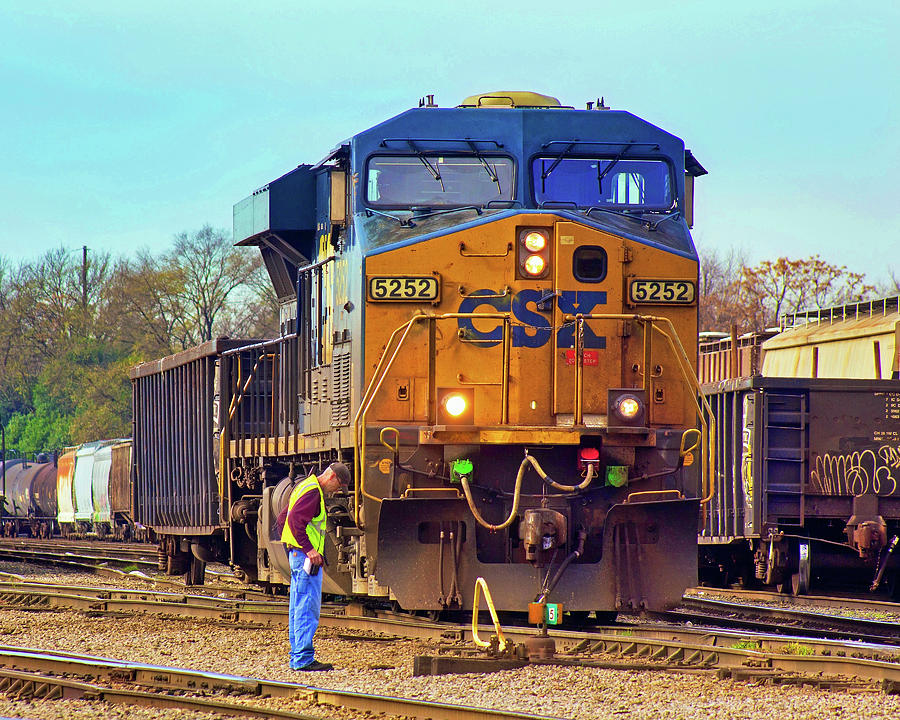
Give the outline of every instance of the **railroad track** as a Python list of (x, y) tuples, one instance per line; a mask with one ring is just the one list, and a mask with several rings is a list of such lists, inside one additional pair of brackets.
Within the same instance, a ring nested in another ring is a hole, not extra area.
[(737, 598), (744, 602), (759, 602), (770, 603), (782, 606), (826, 608), (838, 611), (847, 610), (870, 612), (874, 614), (890, 614), (900, 616), (900, 603), (874, 599), (853, 597), (806, 595), (791, 595), (770, 591), (698, 587), (689, 589), (685, 594), (686, 598), (705, 598), (720, 599)]
[(0, 538), (0, 558), (19, 560), (29, 562), (45, 562), (82, 567), (92, 567), (101, 564), (114, 564), (155, 569), (158, 565), (156, 546), (143, 544), (111, 543), (56, 540), (51, 541), (28, 538)]
[[(848, 677), (857, 683), (884, 682), (886, 690), (900, 687), (900, 648), (883, 643), (876, 644), (779, 633), (677, 625), (667, 623), (619, 625), (589, 630), (552, 630), (557, 656), (536, 663), (629, 669), (732, 673), (736, 678), (751, 673), (805, 681), (818, 676), (817, 682), (846, 683)], [(48, 585), (30, 582), (4, 582), (0, 584), (0, 605), (33, 610), (72, 609), (93, 614), (148, 612), (187, 619), (202, 618), (230, 624), (287, 625), (287, 604), (282, 601), (252, 601), (175, 593)], [(387, 641), (404, 638), (439, 642), (438, 660), (423, 660), (420, 664), (440, 672), (490, 671), (511, 666), (473, 654), (472, 626), (447, 623), (423, 622), (420, 618), (389, 612), (375, 613), (358, 606), (325, 605), (320, 625), (337, 629), (352, 636), (375, 635)], [(532, 627), (503, 627), (508, 642), (525, 645), (539, 632)], [(479, 630), (482, 637), (490, 636), (494, 628), (482, 625)]]
[(855, 640), (873, 644), (900, 646), (900, 625), (894, 620), (877, 620), (812, 612), (789, 608), (733, 602), (709, 598), (685, 597), (680, 609), (658, 614), (662, 618), (674, 622), (688, 622), (766, 632), (801, 634), (808, 637)]
[[(281, 699), (393, 716), (439, 720), (513, 720), (517, 718), (536, 720), (554, 720), (546, 716), (529, 715), (475, 707), (334, 690), (308, 685), (234, 676), (169, 667), (148, 665), (75, 654), (0, 646), (0, 691), (11, 697), (24, 699), (41, 698), (82, 698), (120, 704), (183, 708), (229, 715), (279, 719), (313, 720), (313, 716), (264, 703)], [(243, 697), (247, 702), (221, 699)]]

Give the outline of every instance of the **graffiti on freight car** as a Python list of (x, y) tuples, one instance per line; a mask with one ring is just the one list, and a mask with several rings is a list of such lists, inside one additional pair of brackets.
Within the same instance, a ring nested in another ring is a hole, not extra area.
[(898, 475), (900, 475), (900, 447), (884, 445), (875, 450), (869, 449), (841, 454), (826, 453), (815, 458), (815, 466), (810, 475), (812, 491), (825, 495), (848, 495), (857, 496), (868, 494), (887, 496), (895, 494), (898, 489)]

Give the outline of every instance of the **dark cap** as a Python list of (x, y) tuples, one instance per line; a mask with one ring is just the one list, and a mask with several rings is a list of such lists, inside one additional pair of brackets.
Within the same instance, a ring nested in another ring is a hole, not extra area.
[(351, 476), (349, 469), (344, 463), (338, 462), (334, 462), (329, 465), (327, 469), (332, 471), (338, 479), (343, 487), (346, 488), (350, 486)]

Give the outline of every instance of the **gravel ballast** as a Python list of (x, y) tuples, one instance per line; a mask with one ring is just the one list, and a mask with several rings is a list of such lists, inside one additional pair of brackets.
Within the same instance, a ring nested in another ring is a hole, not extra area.
[[(900, 716), (900, 697), (873, 693), (837, 692), (806, 687), (758, 685), (717, 678), (704, 674), (616, 670), (554, 666), (534, 666), (491, 674), (415, 677), (411, 674), (414, 655), (435, 653), (434, 644), (417, 641), (349, 638), (346, 632), (322, 627), (316, 637), (317, 659), (335, 663), (337, 670), (326, 673), (296, 673), (287, 668), (288, 642), (284, 628), (231, 627), (213, 621), (150, 616), (94, 617), (71, 611), (29, 612), (0, 608), (0, 640), (2, 644), (72, 652), (131, 661), (303, 683), (329, 688), (504, 709), (563, 718), (714, 718), (798, 720), (808, 718), (839, 717), (895, 718)], [(206, 714), (107, 705), (77, 701), (5, 702), (0, 702), (0, 714), (8, 717), (51, 718), (201, 718)], [(0, 562), (0, 571), (19, 573), (44, 582), (110, 586), (110, 582), (87, 575)], [(360, 717), (310, 705), (304, 700), (269, 700), (228, 698), (254, 704), (270, 703), (297, 712), (333, 717)]]

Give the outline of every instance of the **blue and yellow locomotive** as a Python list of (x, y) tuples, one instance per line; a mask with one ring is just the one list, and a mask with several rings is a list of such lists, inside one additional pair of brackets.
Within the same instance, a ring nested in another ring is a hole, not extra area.
[[(281, 304), (281, 337), (261, 342), (220, 341), (134, 370), (136, 518), (156, 531), (177, 568), (225, 556), (249, 581), (285, 583), (289, 572), (273, 524), (295, 480), (337, 458), (353, 466), (355, 482), (349, 495), (330, 502), (327, 592), (392, 598), (408, 609), (471, 608), (476, 577), (485, 577), (499, 609), (523, 610), (536, 601), (553, 601), (574, 612), (666, 608), (696, 581), (698, 508), (707, 485), (708, 439), (698, 418), (696, 364), (698, 259), (691, 237), (693, 182), (705, 172), (678, 138), (627, 112), (595, 105), (579, 111), (534, 92), (503, 92), (470, 97), (457, 107), (440, 109), (429, 96), (417, 107), (353, 136), (315, 165), (302, 165), (235, 205), (234, 224), (237, 244), (259, 248)], [(170, 445), (197, 447), (203, 464), (193, 468), (189, 452), (175, 468), (158, 459), (165, 426)], [(203, 510), (189, 509), (190, 498), (203, 498)]]

